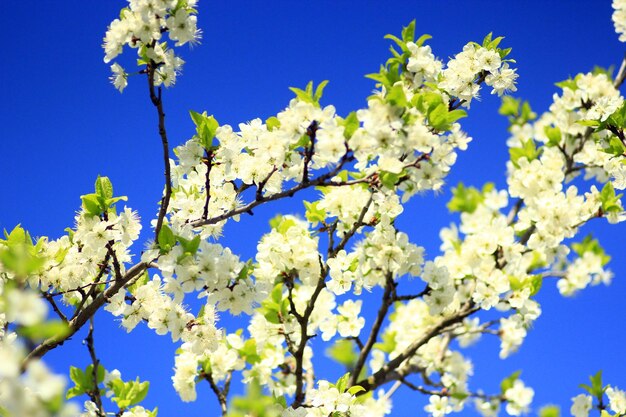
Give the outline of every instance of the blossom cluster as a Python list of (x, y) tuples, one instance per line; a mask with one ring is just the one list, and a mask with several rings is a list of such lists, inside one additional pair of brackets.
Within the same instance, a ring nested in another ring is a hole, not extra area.
[(613, 22), (615, 27), (615, 31), (620, 35), (618, 39), (622, 42), (626, 42), (626, 2), (622, 0), (613, 0), (612, 5), (614, 11), (612, 17)]
[[(150, 65), (148, 71), (154, 71), (154, 85), (172, 86), (176, 81), (177, 74), (181, 71), (184, 61), (175, 54), (174, 50), (169, 48), (167, 42), (163, 40), (163, 34), (167, 33), (171, 42), (175, 42), (175, 46), (181, 46), (187, 43), (194, 43), (199, 40), (201, 32), (197, 27), (196, 6), (197, 0), (129, 0), (129, 6), (120, 12), (120, 18), (113, 21), (110, 25), (105, 35), (103, 47), (105, 51), (104, 61), (108, 63), (122, 53), (125, 46), (136, 49), (141, 63)], [(120, 64), (114, 63), (111, 67), (113, 74), (111, 79), (116, 88), (121, 92), (127, 85), (129, 75)]]

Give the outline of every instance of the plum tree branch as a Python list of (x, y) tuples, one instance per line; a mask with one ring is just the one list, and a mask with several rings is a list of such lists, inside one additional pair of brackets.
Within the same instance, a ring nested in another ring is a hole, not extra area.
[(155, 85), (155, 73), (157, 66), (155, 62), (151, 60), (147, 67), (149, 93), (151, 101), (158, 113), (158, 122), (159, 134), (161, 139), (163, 154), (165, 185), (165, 192), (161, 200), (159, 212), (155, 229), (155, 241), (157, 240), (168, 208), (172, 190), (171, 187), (171, 175), (168, 138), (165, 126), (165, 114), (163, 109), (162, 94), (161, 86), (158, 89), (158, 94)]
[(43, 357), (49, 351), (62, 344), (68, 339), (72, 337), (106, 302), (122, 288), (127, 285), (145, 271), (150, 266), (142, 261), (129, 269), (121, 279), (116, 279), (109, 288), (104, 291), (99, 293), (94, 297), (92, 302), (84, 307), (79, 313), (69, 321), (67, 333), (53, 336), (45, 340), (31, 351), (22, 362), (22, 371), (31, 359)]
[(356, 395), (361, 395), (373, 390), (387, 382), (387, 377), (401, 365), (406, 360), (412, 357), (420, 347), (424, 345), (434, 337), (440, 334), (441, 331), (452, 325), (461, 321), (465, 318), (478, 311), (479, 307), (473, 306), (469, 306), (457, 314), (443, 320), (437, 325), (432, 328), (421, 337), (413, 342), (405, 351), (388, 362), (379, 370), (372, 375), (354, 384), (360, 386), (366, 390), (362, 391)]
[(395, 289), (396, 285), (390, 273), (386, 278), (386, 283), (381, 303), (375, 320), (367, 340), (361, 349), (356, 363), (348, 384), (348, 387), (355, 385), (361, 371), (378, 337), (380, 330), (394, 299)]

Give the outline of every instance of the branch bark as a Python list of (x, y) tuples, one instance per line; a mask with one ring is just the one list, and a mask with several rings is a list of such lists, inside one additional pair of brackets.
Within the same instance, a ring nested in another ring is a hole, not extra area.
[(366, 389), (355, 395), (361, 395), (371, 391), (382, 385), (388, 381), (388, 377), (406, 360), (412, 357), (420, 347), (424, 345), (434, 337), (440, 334), (441, 331), (451, 325), (459, 322), (470, 315), (478, 311), (480, 308), (472, 306), (467, 308), (458, 314), (448, 318), (442, 321), (417, 340), (412, 343), (406, 350), (383, 366), (381, 369), (369, 377), (360, 381), (355, 384)]
[(161, 139), (163, 154), (165, 185), (165, 192), (162, 198), (155, 230), (155, 242), (157, 239), (165, 217), (171, 196), (171, 174), (169, 158), (169, 147), (167, 134), (165, 126), (165, 114), (163, 109), (162, 94), (161, 87), (158, 87), (158, 94), (155, 85), (155, 72), (158, 65), (152, 60), (147, 68), (148, 76), (149, 95), (152, 103), (157, 110), (159, 134)]
[(68, 326), (69, 330), (67, 334), (63, 335), (56, 335), (45, 340), (29, 353), (22, 363), (22, 370), (24, 370), (29, 361), (33, 359), (42, 357), (49, 351), (62, 344), (68, 339), (72, 337), (106, 302), (122, 288), (136, 278), (149, 267), (146, 263), (141, 262), (128, 270), (122, 279), (115, 280), (111, 286), (96, 296), (91, 303), (83, 309), (73, 318), (69, 322)]

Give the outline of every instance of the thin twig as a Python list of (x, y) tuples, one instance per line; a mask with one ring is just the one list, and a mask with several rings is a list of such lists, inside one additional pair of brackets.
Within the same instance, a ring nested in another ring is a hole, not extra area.
[(205, 151), (205, 157), (206, 159), (205, 163), (207, 167), (207, 170), (205, 178), (205, 186), (206, 198), (203, 210), (202, 218), (205, 219), (208, 217), (208, 213), (209, 205), (211, 197), (211, 192), (210, 175), (213, 165), (212, 160), (213, 156), (212, 152)]
[(165, 193), (162, 198), (155, 230), (155, 241), (157, 240), (168, 208), (172, 190), (171, 187), (171, 176), (168, 138), (165, 126), (165, 114), (163, 110), (162, 93), (161, 87), (158, 88), (158, 95), (155, 86), (155, 72), (158, 65), (152, 60), (147, 67), (149, 94), (152, 103), (157, 110), (158, 116), (158, 122), (159, 134), (161, 139), (163, 154), (165, 185)]
[(51, 294), (44, 292), (42, 292), (42, 296), (50, 303), (52, 307), (55, 312), (64, 323), (68, 323), (68, 320), (64, 313), (61, 311), (54, 300), (53, 296)]
[(103, 417), (106, 415), (103, 408), (100, 389), (99, 390), (98, 371), (100, 364), (96, 354), (93, 334), (94, 330), (94, 320), (92, 316), (89, 320), (89, 331), (85, 341), (91, 358), (92, 366), (93, 364), (92, 373), (93, 391), (88, 393), (91, 399), (96, 405), (98, 414)]
[(212, 390), (215, 394), (217, 398), (220, 405), (222, 417), (227, 415), (227, 400), (224, 394), (223, 390), (220, 389), (213, 379), (211, 373), (202, 373), (201, 376), (208, 381)]
[(434, 337), (440, 334), (443, 330), (452, 325), (463, 320), (465, 318), (478, 311), (480, 307), (469, 307), (457, 314), (442, 321), (437, 325), (432, 328), (421, 337), (410, 345), (402, 353), (391, 360), (375, 373), (369, 377), (360, 381), (355, 384), (364, 388), (365, 390), (358, 393), (355, 395), (361, 395), (371, 391), (388, 381), (387, 377), (395, 370), (406, 360), (412, 357), (420, 347), (424, 345)]
[(378, 338), (379, 332), (390, 308), (393, 302), (396, 283), (393, 280), (391, 274), (388, 274), (386, 278), (386, 282), (381, 304), (374, 322), (367, 341), (361, 349), (356, 363), (349, 380), (348, 387), (355, 385), (361, 371), (375, 343)]
[(626, 78), (626, 53), (623, 60), (621, 64), (617, 75), (614, 82), (614, 88), (619, 89), (623, 83)]
[(141, 262), (128, 270), (121, 280), (115, 280), (111, 286), (104, 291), (97, 294), (91, 303), (81, 310), (68, 322), (68, 331), (66, 334), (53, 336), (45, 340), (29, 353), (22, 363), (22, 371), (32, 359), (42, 357), (49, 351), (62, 344), (76, 333), (99, 309), (103, 305), (122, 288), (140, 275), (148, 268), (148, 264)]
[(254, 208), (266, 202), (273, 201), (287, 197), (291, 197), (301, 190), (316, 186), (327, 186), (332, 185), (331, 179), (341, 170), (346, 163), (353, 160), (353, 156), (347, 152), (341, 159), (338, 165), (332, 170), (306, 183), (300, 183), (290, 189), (274, 194), (257, 199), (245, 205), (209, 219), (200, 219), (191, 223), (192, 227), (199, 227), (218, 223), (243, 213), (250, 212)]

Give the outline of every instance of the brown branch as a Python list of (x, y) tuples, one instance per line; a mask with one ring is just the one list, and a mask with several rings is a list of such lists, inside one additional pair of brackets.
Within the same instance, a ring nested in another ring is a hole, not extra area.
[(338, 245), (329, 252), (328, 259), (333, 258), (343, 249), (344, 249), (348, 242), (354, 235), (358, 229), (362, 226), (366, 225), (368, 223), (364, 223), (364, 218), (369, 208), (373, 201), (373, 192), (369, 197), (368, 201), (362, 209), (357, 220), (353, 225), (344, 235)]
[(393, 297), (393, 301), (407, 301), (423, 297), (431, 292), (431, 288), (427, 285), (422, 291), (417, 294), (402, 295), (398, 295), (394, 294)]
[(94, 294), (95, 290), (98, 286), (99, 281), (104, 275), (108, 267), (110, 260), (112, 251), (108, 250), (102, 263), (100, 266), (100, 269), (97, 276), (95, 277), (94, 281), (90, 286), (89, 292), (85, 295), (80, 288), (75, 289), (81, 293), (82, 298), (79, 304), (76, 308), (72, 317), (70, 321), (73, 321), (80, 313), (84, 305), (88, 299), (90, 297)]
[(310, 146), (305, 149), (304, 159), (303, 163), (304, 167), (303, 168), (302, 183), (308, 183), (308, 166), (312, 159), (314, 152), (316, 133), (319, 127), (318, 122), (313, 120), (307, 129), (306, 134), (310, 140)]
[(149, 93), (151, 101), (158, 113), (158, 123), (159, 133), (161, 140), (163, 152), (164, 171), (165, 181), (165, 193), (162, 197), (155, 232), (155, 241), (158, 241), (158, 236), (164, 220), (168, 208), (172, 190), (171, 187), (171, 176), (169, 156), (169, 147), (165, 123), (165, 114), (163, 110), (162, 97), (162, 91), (160, 86), (158, 89), (158, 95), (155, 88), (155, 73), (157, 66), (155, 62), (151, 60), (147, 67)]
[(79, 312), (69, 321), (67, 334), (53, 336), (47, 339), (33, 349), (24, 360), (22, 363), (23, 370), (30, 360), (42, 357), (49, 351), (64, 343), (68, 339), (74, 335), (98, 310), (103, 305), (122, 288), (140, 275), (148, 268), (148, 264), (141, 262), (128, 270), (122, 279), (115, 280), (111, 286), (93, 298), (92, 302)]
[[(467, 101), (465, 100), (460, 100), (456, 98), (452, 101), (450, 101), (449, 106), (449, 111), (451, 111), (457, 109), (463, 104)], [(488, 74), (487, 71), (481, 71), (478, 75), (478, 76), (475, 82), (477, 85), (481, 85), (485, 80)]]
[(516, 217), (521, 209), (523, 205), (524, 201), (523, 199), (519, 198), (509, 212), (507, 216), (507, 225), (511, 226), (514, 222)]
[(206, 198), (204, 206), (203, 211), (202, 219), (206, 219), (208, 217), (208, 213), (209, 205), (211, 197), (210, 190), (211, 185), (210, 184), (210, 174), (212, 169), (213, 163), (212, 164), (213, 153), (205, 150), (205, 156), (206, 160), (205, 162), (207, 169), (205, 180), (205, 186)]
[(387, 382), (387, 377), (401, 365), (406, 360), (414, 356), (418, 349), (440, 333), (449, 326), (461, 321), (465, 318), (479, 310), (479, 307), (468, 307), (463, 311), (442, 321), (426, 333), (420, 338), (413, 342), (406, 350), (383, 366), (381, 369), (369, 377), (360, 381), (355, 384), (366, 389), (355, 395), (361, 395), (373, 390)]
[(89, 320), (89, 331), (87, 336), (84, 341), (87, 345), (88, 350), (90, 355), (93, 367), (92, 372), (92, 379), (94, 387), (92, 391), (88, 393), (89, 397), (96, 405), (98, 414), (103, 417), (105, 416), (105, 414), (102, 403), (101, 394), (99, 387), (98, 374), (98, 370), (100, 363), (96, 355), (93, 335), (94, 329), (94, 320), (92, 316)]
[(396, 284), (389, 273), (386, 278), (386, 282), (381, 305), (379, 309), (374, 323), (371, 330), (368, 338), (365, 344), (361, 349), (356, 363), (349, 380), (348, 387), (355, 385), (363, 367), (378, 337), (379, 332), (385, 319), (390, 307), (393, 303)]
[(264, 198), (262, 193), (265, 186), (273, 174), (277, 171), (277, 167), (273, 165), (273, 169), (270, 172), (257, 186), (257, 188), (255, 196), (257, 200)]
[(200, 219), (191, 223), (192, 227), (199, 227), (218, 223), (222, 221), (243, 213), (249, 212), (254, 208), (266, 202), (273, 201), (287, 197), (291, 197), (301, 190), (316, 186), (324, 186), (333, 185), (329, 180), (335, 176), (347, 162), (354, 160), (348, 151), (341, 159), (338, 165), (332, 170), (306, 183), (300, 183), (290, 189), (268, 196), (264, 196), (260, 199), (256, 199), (244, 206), (234, 209), (215, 217), (208, 219)]
[(227, 415), (227, 399), (224, 391), (220, 389), (213, 379), (211, 373), (206, 373), (202, 372), (200, 376), (208, 381), (212, 390), (215, 394), (217, 398), (220, 405), (222, 417)]
[(46, 292), (41, 292), (42, 296), (49, 302), (54, 311), (64, 323), (68, 323), (68, 320), (64, 313), (60, 310), (53, 298), (52, 294), (50, 294)]

